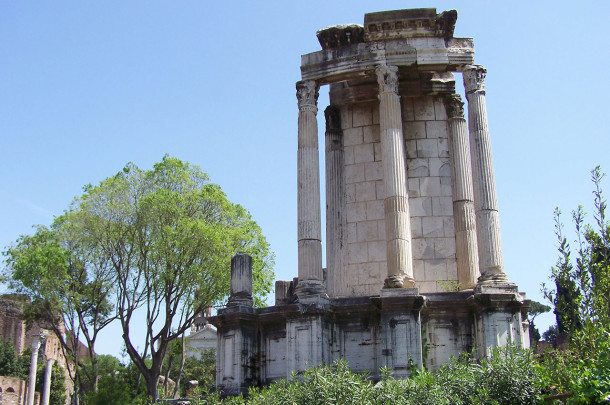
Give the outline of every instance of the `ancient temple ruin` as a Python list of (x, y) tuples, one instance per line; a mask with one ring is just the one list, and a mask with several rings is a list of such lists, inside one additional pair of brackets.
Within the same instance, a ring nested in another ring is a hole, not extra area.
[[(437, 13), (435, 9), (414, 9), (365, 14), (364, 25), (339, 25), (317, 31), (322, 50), (301, 56), (301, 80), (296, 83), (298, 108), (298, 279), (277, 282), (275, 307), (252, 308), (250, 257), (238, 254), (232, 262), (232, 293), (228, 305), (210, 320), (218, 329), (217, 352), (217, 388), (228, 394), (244, 392), (248, 386), (266, 384), (319, 364), (345, 358), (354, 371), (368, 371), (378, 379), (380, 366), (390, 367), (396, 377), (408, 376), (414, 367), (436, 368), (461, 352), (473, 350), (481, 358), (494, 347), (513, 343), (528, 348), (527, 299), (505, 275), (485, 98), (485, 67), (475, 64), (473, 39), (453, 37), (457, 11)], [(317, 117), (318, 88), (327, 84), (331, 102), (325, 114), (326, 270), (322, 266), (319, 147)], [(456, 78), (462, 77), (467, 101), (467, 116), (461, 96), (456, 93)]]

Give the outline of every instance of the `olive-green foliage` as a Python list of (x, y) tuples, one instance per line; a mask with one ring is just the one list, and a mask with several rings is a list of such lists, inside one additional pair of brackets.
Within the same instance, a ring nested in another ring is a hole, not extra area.
[[(610, 401), (610, 222), (606, 217), (607, 204), (601, 188), (601, 183), (605, 176), (598, 166), (591, 171), (591, 179), (594, 185), (594, 204), (593, 225), (585, 222), (587, 216), (582, 205), (572, 212), (576, 238), (572, 247), (563, 232), (559, 209), (555, 210), (556, 230), (558, 241), (559, 259), (552, 271), (551, 279), (555, 285), (555, 289), (542, 288), (546, 296), (555, 306), (558, 332), (569, 334), (569, 349), (564, 351), (557, 350), (546, 353), (541, 357), (547, 387), (555, 387), (554, 393), (572, 394), (567, 403), (598, 403)], [(575, 258), (571, 257), (572, 251), (576, 252)]]
[(183, 374), (181, 380), (181, 395), (186, 395), (186, 390), (189, 381), (198, 380), (200, 389), (207, 391), (212, 391), (215, 386), (215, 376), (216, 356), (214, 348), (205, 351), (201, 354), (201, 358), (191, 357), (186, 357)]
[[(132, 364), (125, 366), (116, 360), (116, 362), (104, 360), (100, 361), (100, 379), (97, 392), (92, 391), (88, 391), (86, 395), (86, 401), (87, 405), (105, 405), (110, 404), (133, 405), (148, 404), (148, 398), (145, 387), (142, 383), (138, 392), (135, 392), (136, 383), (139, 372), (137, 368)], [(109, 369), (110, 364), (114, 364)]]
[(263, 388), (252, 388), (246, 398), (241, 396), (220, 400), (217, 394), (207, 395), (193, 403), (199, 405), (218, 404), (269, 405), (292, 404), (296, 405), (327, 404), (352, 404), (356, 405), (379, 404), (428, 404), (433, 405), (456, 404), (537, 404), (541, 399), (542, 378), (540, 369), (530, 351), (510, 347), (494, 350), (489, 360), (478, 362), (474, 361), (471, 356), (466, 354), (454, 360), (436, 372), (425, 370), (415, 372), (412, 377), (405, 379), (392, 378), (390, 369), (382, 369), (382, 380), (376, 384), (366, 377), (369, 375), (352, 372), (345, 361), (338, 361), (332, 365), (324, 365), (309, 369), (300, 375), (294, 375), (290, 382), (280, 381)]
[[(198, 385), (199, 389), (206, 392), (213, 391), (215, 387), (215, 376), (216, 356), (215, 349), (209, 349), (202, 352), (199, 357), (190, 356), (185, 358), (184, 365), (180, 379), (180, 387), (179, 396), (184, 398), (190, 381), (198, 381)], [(176, 382), (180, 373), (180, 367), (182, 352), (182, 340), (176, 340), (173, 343), (162, 369), (162, 375), (166, 376), (169, 368), (169, 378)], [(169, 391), (167, 398), (173, 398), (173, 391)]]
[[(82, 236), (82, 247), (109, 265), (116, 276), (116, 294), (115, 307), (122, 329), (127, 353), (141, 373), (151, 399), (158, 398), (157, 384), (169, 345), (187, 331), (195, 317), (210, 305), (223, 303), (230, 290), (230, 259), (236, 253), (249, 253), (253, 261), (253, 291), (258, 300), (271, 290), (273, 256), (259, 227), (242, 205), (231, 203), (219, 186), (209, 182), (209, 177), (197, 167), (168, 156), (166, 156), (150, 170), (142, 170), (132, 164), (127, 165), (122, 171), (94, 186), (87, 187), (83, 196), (76, 200), (71, 213), (73, 222)], [(142, 308), (145, 315), (146, 330), (144, 346), (148, 348), (151, 364), (146, 364), (144, 355), (137, 348), (137, 342), (132, 340), (135, 318), (134, 313)]]
[(610, 327), (599, 322), (586, 322), (581, 330), (574, 333), (570, 340), (568, 350), (553, 350), (543, 354), (541, 360), (546, 387), (554, 387), (554, 390), (547, 390), (548, 394), (567, 393), (572, 395), (566, 403), (574, 404), (607, 403), (610, 398)]

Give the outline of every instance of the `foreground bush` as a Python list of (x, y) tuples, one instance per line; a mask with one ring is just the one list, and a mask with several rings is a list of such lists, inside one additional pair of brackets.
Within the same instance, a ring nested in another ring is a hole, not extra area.
[(410, 379), (396, 379), (390, 376), (390, 369), (382, 369), (383, 379), (376, 384), (368, 379), (368, 375), (351, 371), (345, 361), (338, 361), (332, 365), (324, 365), (309, 369), (300, 376), (292, 378), (290, 382), (280, 381), (263, 388), (251, 388), (246, 399), (242, 396), (220, 400), (217, 394), (206, 396), (195, 404), (283, 405), (288, 404), (300, 405), (345, 404), (431, 404), (435, 405), (452, 404), (534, 404), (541, 401), (541, 386), (543, 381), (540, 369), (530, 352), (511, 347), (495, 350), (489, 360), (476, 362), (468, 355), (464, 355), (441, 368), (436, 373), (425, 370), (415, 372)]
[(569, 348), (565, 350), (555, 350), (544, 353), (541, 357), (542, 369), (544, 373), (545, 386), (552, 387), (549, 394), (570, 394), (567, 403), (572, 404), (610, 403), (610, 327), (600, 322), (586, 322), (580, 331), (575, 332), (569, 341)]

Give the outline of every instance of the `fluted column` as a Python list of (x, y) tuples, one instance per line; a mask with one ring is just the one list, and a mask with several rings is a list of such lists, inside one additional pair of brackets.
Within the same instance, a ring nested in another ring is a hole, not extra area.
[(467, 67), (463, 74), (464, 85), (468, 102), (468, 111), (471, 151), (477, 234), (480, 272), (479, 284), (485, 284), (508, 281), (504, 272), (498, 210), (490, 137), (488, 126), (485, 98), (485, 88), (484, 81), (486, 73), (486, 69), (478, 65), (472, 65)]
[(44, 380), (43, 393), (41, 403), (40, 405), (49, 405), (51, 383), (52, 369), (54, 361), (53, 359), (49, 359), (46, 364)]
[(381, 65), (376, 68), (377, 79), (379, 84), (380, 114), (380, 124), (382, 155), (385, 195), (384, 202), (387, 248), (387, 277), (384, 283), (384, 288), (406, 288), (414, 286), (412, 258), (410, 220), (407, 181), (406, 156), (403, 135), (400, 102), (398, 91), (398, 67)]
[(343, 253), (342, 245), (345, 208), (345, 195), (343, 175), (344, 156), (339, 108), (335, 106), (329, 106), (324, 110), (326, 125), (325, 143), (326, 185), (326, 253), (327, 283), (326, 288), (329, 295), (335, 296), (343, 283), (342, 276), (343, 262), (342, 264)]
[(298, 155), (297, 159), (298, 181), (298, 277), (297, 296), (320, 294), (324, 292), (322, 266), (320, 198), (320, 184), (318, 146), (317, 112), (318, 86), (315, 81), (299, 81), (296, 85), (299, 111), (298, 124)]
[(479, 276), (477, 242), (473, 191), (469, 136), (461, 96), (457, 94), (446, 95), (445, 102), (448, 118), (450, 142), (453, 172), (453, 207), (455, 226), (458, 281), (462, 288), (473, 288)]

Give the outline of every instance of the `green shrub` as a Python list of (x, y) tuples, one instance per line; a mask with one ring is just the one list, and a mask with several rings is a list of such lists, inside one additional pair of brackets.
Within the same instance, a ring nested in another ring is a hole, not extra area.
[(541, 389), (543, 381), (541, 368), (536, 362), (531, 352), (513, 347), (494, 349), (489, 360), (477, 362), (468, 354), (463, 355), (444, 366), (436, 372), (425, 370), (415, 371), (410, 378), (398, 379), (392, 377), (390, 369), (385, 368), (381, 370), (382, 380), (376, 384), (370, 380), (367, 373), (356, 373), (350, 370), (346, 362), (341, 360), (331, 365), (323, 365), (309, 369), (298, 375), (294, 374), (289, 383), (283, 380), (262, 388), (251, 388), (246, 398), (240, 396), (220, 400), (217, 394), (206, 396), (193, 404), (197, 405), (226, 404), (271, 405), (290, 404), (294, 405), (351, 404), (357, 405), (382, 404), (415, 404), (419, 405), (470, 404), (534, 404), (541, 401)]
[[(575, 404), (608, 403), (610, 399), (610, 328), (599, 322), (588, 322), (583, 325), (582, 330), (574, 333), (570, 340), (569, 349), (564, 351), (560, 350), (554, 350), (543, 354), (541, 358), (544, 374), (546, 387), (553, 387), (552, 393), (568, 394), (572, 395), (566, 403)], [(547, 392), (550, 396), (551, 392), (548, 388)]]

